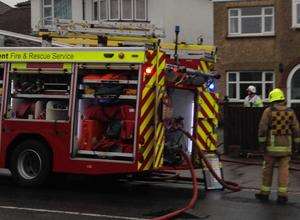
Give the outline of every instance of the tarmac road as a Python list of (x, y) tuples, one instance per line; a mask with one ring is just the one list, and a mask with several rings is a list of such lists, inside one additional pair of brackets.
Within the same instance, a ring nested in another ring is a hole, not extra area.
[[(22, 188), (15, 185), (11, 179), (7, 172), (1, 172), (0, 181), (0, 220), (34, 220), (38, 219), (53, 220), (63, 220), (70, 219), (79, 220), (117, 219), (132, 220), (149, 219), (175, 209), (183, 207), (191, 197), (191, 185), (184, 183), (165, 182), (161, 183), (154, 182), (132, 181), (108, 181), (102, 178), (75, 176), (69, 176), (57, 177), (45, 186), (37, 189)], [(291, 192), (289, 204), (285, 206), (278, 206), (275, 202), (276, 193), (272, 193), (272, 201), (267, 204), (261, 204), (253, 198), (254, 191), (248, 190), (237, 193), (232, 193), (227, 191), (211, 192), (205, 193), (202, 189), (196, 208), (177, 219), (228, 219), (232, 220), (239, 219), (245, 220), (252, 219), (258, 220), (265, 219), (294, 219), (300, 219), (300, 173), (292, 173), (291, 184)], [(225, 169), (225, 177), (231, 180), (235, 180), (245, 186), (252, 187), (259, 187), (260, 167), (226, 164)]]

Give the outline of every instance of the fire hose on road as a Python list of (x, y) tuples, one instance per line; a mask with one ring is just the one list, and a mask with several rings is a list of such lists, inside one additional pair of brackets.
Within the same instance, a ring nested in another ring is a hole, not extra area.
[[(186, 207), (177, 210), (168, 214), (158, 217), (152, 219), (154, 220), (167, 220), (172, 219), (182, 214), (195, 206), (198, 196), (198, 182), (194, 168), (190, 157), (182, 150), (179, 151), (187, 163), (191, 173), (193, 186), (193, 194), (192, 198)], [(192, 135), (181, 128), (178, 128), (181, 132), (193, 142), (196, 147), (195, 147), (200, 159), (202, 159), (208, 169), (216, 180), (225, 188), (235, 192), (241, 191), (241, 187), (236, 183), (228, 181), (226, 181), (220, 177), (218, 175), (214, 170), (213, 168), (205, 156), (200, 147), (195, 139)]]

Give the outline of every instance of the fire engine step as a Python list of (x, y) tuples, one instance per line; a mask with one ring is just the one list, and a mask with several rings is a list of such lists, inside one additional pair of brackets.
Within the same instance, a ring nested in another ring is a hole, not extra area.
[(82, 158), (80, 157), (87, 158), (97, 159), (106, 160), (114, 160), (127, 161), (131, 161), (134, 159), (134, 155), (131, 153), (110, 152), (108, 152), (92, 151), (80, 150), (77, 153), (76, 157)]

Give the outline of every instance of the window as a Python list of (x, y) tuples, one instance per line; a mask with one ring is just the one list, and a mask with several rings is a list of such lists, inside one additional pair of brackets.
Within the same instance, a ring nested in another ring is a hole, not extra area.
[(244, 8), (239, 8), (229, 9), (228, 14), (228, 19), (229, 36), (249, 36), (254, 35), (252, 36), (263, 35), (274, 35), (274, 7), (246, 7)]
[(99, 12), (98, 4), (98, 0), (93, 0), (93, 20), (98, 20), (98, 10)]
[(93, 9), (93, 20), (109, 20), (116, 21), (114, 20), (133, 21), (133, 20), (140, 21), (147, 21), (147, 9), (148, 1), (146, 0), (94, 0)]
[(43, 13), (44, 25), (51, 25), (53, 22), (54, 18), (65, 19), (70, 19), (72, 18), (71, 9), (72, 11), (71, 4), (71, 0), (43, 0)]
[(138, 20), (144, 21), (147, 20), (147, 1), (145, 0), (135, 0), (135, 8), (136, 6), (135, 13), (135, 19)]
[(133, 4), (133, 0), (121, 0), (122, 18), (122, 20), (133, 20), (133, 9), (134, 5)]
[(119, 20), (120, 18), (120, 0), (109, 0), (109, 19), (112, 20)]
[(293, 15), (293, 20), (292, 24), (293, 22), (293, 27), (298, 27), (299, 29), (300, 25), (300, 0), (293, 0), (293, 9), (292, 7)]
[(100, 5), (99, 3), (100, 9), (100, 20), (107, 20), (108, 16), (107, 15), (107, 0), (100, 0)]
[(269, 92), (274, 88), (275, 82), (274, 73), (271, 71), (263, 71), (265, 72), (257, 71), (244, 71), (240, 72), (228, 72), (227, 75), (227, 95), (231, 101), (243, 101), (247, 94), (246, 90), (250, 84), (255, 86), (257, 90), (257, 94), (261, 96), (264, 100), (267, 100)]

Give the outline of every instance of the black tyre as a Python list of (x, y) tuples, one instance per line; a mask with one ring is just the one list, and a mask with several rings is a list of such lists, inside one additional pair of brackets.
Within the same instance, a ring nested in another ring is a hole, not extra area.
[(10, 158), (10, 170), (14, 179), (19, 185), (32, 187), (37, 186), (43, 184), (49, 175), (51, 171), (51, 154), (48, 148), (44, 144), (39, 141), (35, 140), (26, 140), (18, 145), (13, 151)]

